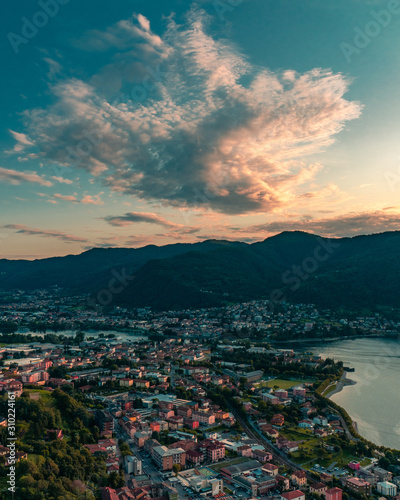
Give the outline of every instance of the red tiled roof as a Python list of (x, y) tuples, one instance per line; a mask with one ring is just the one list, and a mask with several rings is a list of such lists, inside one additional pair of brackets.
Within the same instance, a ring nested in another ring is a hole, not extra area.
[(282, 494), (281, 496), (287, 500), (293, 500), (300, 497), (305, 495), (302, 491), (298, 490), (293, 490), (295, 491), (290, 491)]

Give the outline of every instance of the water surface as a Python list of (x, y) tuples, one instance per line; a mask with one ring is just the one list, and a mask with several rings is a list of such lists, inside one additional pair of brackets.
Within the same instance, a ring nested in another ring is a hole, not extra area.
[(339, 393), (332, 396), (332, 400), (346, 409), (349, 414), (358, 424), (358, 430), (361, 435), (379, 445), (400, 449), (400, 341), (396, 339), (366, 338), (361, 339), (349, 339), (320, 344), (310, 345), (312, 351), (325, 357), (329, 357), (343, 361), (345, 365), (355, 368), (355, 373), (349, 373), (348, 377), (358, 382), (353, 386), (347, 386)]

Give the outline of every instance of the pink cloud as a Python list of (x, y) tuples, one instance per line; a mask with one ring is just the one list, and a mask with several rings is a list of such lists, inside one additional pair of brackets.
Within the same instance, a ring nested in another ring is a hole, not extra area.
[(103, 205), (104, 205), (104, 203), (100, 198), (100, 196), (101, 194), (93, 196), (89, 195), (85, 195), (80, 201), (80, 203), (84, 204)]
[(56, 193), (52, 195), (54, 197), (52, 198), (58, 199), (63, 201), (78, 202), (77, 197), (74, 195), (64, 195), (57, 193)]
[(68, 234), (58, 231), (37, 229), (28, 227), (24, 225), (14, 224), (3, 225), (4, 228), (16, 230), (17, 233), (22, 234), (33, 236), (37, 236), (53, 238), (59, 239), (68, 243), (75, 242), (79, 242), (86, 243), (87, 241), (86, 239), (76, 236)]
[(74, 181), (69, 179), (64, 178), (59, 176), (52, 176), (51, 178), (56, 181), (63, 184), (73, 184)]
[(234, 234), (258, 235), (258, 239), (264, 239), (266, 236), (279, 233), (283, 231), (289, 231), (300, 230), (328, 237), (343, 236), (353, 236), (363, 234), (370, 234), (388, 231), (400, 231), (400, 212), (396, 210), (391, 211), (384, 209), (367, 212), (355, 212), (329, 217), (318, 218), (310, 216), (305, 216), (301, 219), (297, 218), (293, 218), (290, 220), (278, 220), (271, 222), (253, 225), (246, 228), (230, 228)]
[(16, 171), (16, 170), (1, 168), (0, 166), (0, 180), (13, 185), (18, 185), (23, 182), (36, 183), (48, 187), (53, 185), (52, 183), (36, 173), (37, 172), (21, 171)]
[(130, 212), (120, 216), (111, 216), (105, 217), (105, 221), (114, 226), (125, 227), (133, 224), (142, 223), (146, 223), (160, 225), (166, 227), (179, 227), (179, 225), (173, 223), (156, 214), (152, 213), (136, 212)]

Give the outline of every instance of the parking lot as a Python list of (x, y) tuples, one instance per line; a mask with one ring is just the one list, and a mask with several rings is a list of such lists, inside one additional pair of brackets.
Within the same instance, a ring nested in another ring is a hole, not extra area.
[(334, 467), (331, 466), (327, 468), (322, 466), (318, 464), (316, 464), (310, 469), (312, 470), (319, 473), (324, 473), (332, 475), (336, 477), (340, 477), (344, 475), (348, 475), (348, 471), (344, 468)]

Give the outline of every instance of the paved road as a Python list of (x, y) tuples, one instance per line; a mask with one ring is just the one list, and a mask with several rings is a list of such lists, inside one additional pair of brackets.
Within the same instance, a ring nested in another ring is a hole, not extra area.
[(122, 428), (118, 423), (115, 426), (118, 438), (122, 438), (123, 440), (127, 442), (133, 454), (142, 460), (142, 464), (143, 474), (150, 476), (152, 482), (157, 483), (164, 482), (165, 479), (160, 472), (152, 462), (151, 458), (144, 456), (144, 454), (137, 446), (133, 444), (132, 440)]
[(270, 452), (271, 452), (276, 461), (285, 465), (295, 470), (303, 470), (309, 480), (314, 482), (316, 480), (309, 473), (309, 472), (297, 464), (291, 461), (288, 457), (265, 438), (261, 431), (256, 428), (252, 423), (246, 420), (239, 416), (237, 412), (231, 407), (231, 411), (235, 416), (235, 417), (240, 424), (248, 435), (266, 448)]

